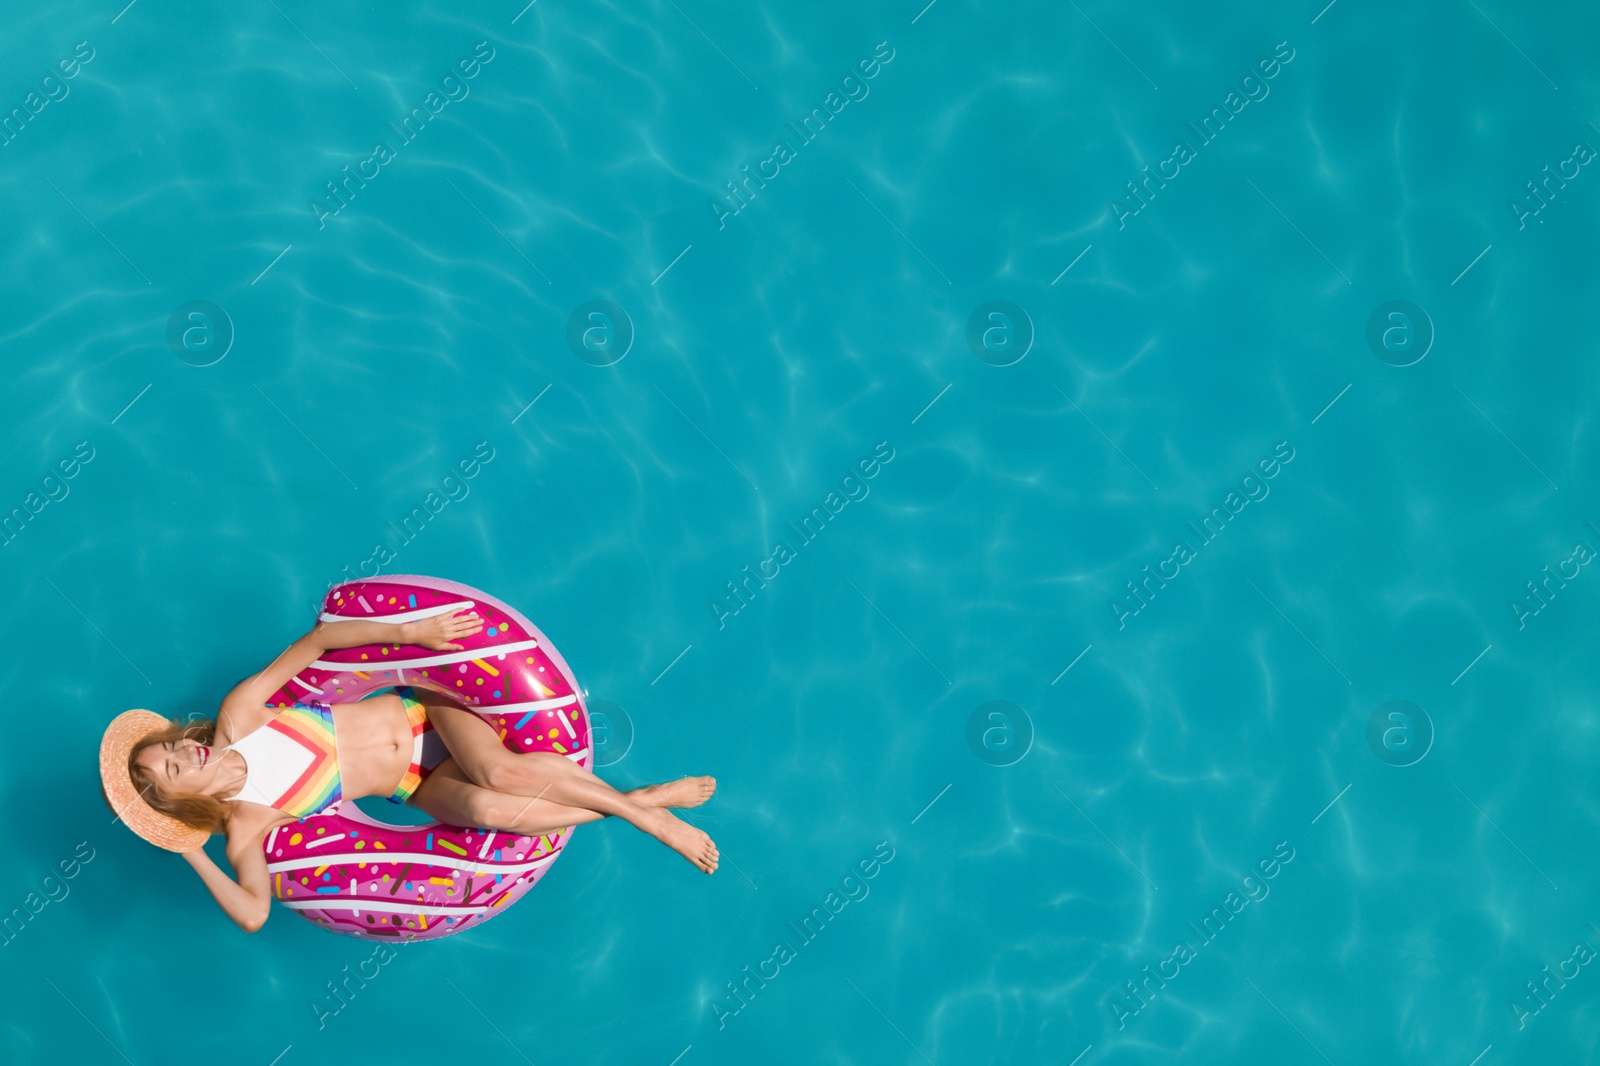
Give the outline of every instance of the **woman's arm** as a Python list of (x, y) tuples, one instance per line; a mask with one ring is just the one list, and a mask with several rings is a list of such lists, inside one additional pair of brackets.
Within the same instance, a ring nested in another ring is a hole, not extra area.
[(475, 612), (435, 616), (417, 621), (397, 624), (371, 620), (351, 620), (327, 623), (320, 622), (308, 633), (292, 644), (261, 672), (240, 682), (223, 700), (219, 717), (219, 731), (228, 742), (248, 733), (248, 728), (235, 733), (227, 728), (237, 716), (240, 723), (247, 723), (283, 685), (320, 658), (328, 650), (386, 643), (419, 645), (435, 650), (463, 650), (454, 640), (478, 632), (482, 627), (481, 617)]
[(260, 847), (260, 837), (257, 833), (245, 846), (243, 841), (236, 847), (234, 836), (230, 835), (226, 852), (238, 878), (237, 882), (222, 871), (202, 848), (182, 854), (197, 872), (218, 903), (243, 931), (254, 932), (260, 929), (270, 913), (271, 895), (266, 859)]
[(396, 624), (382, 621), (360, 619), (318, 624), (307, 637), (320, 639), (323, 650), (337, 649), (384, 643), (421, 645), (436, 650), (463, 650), (452, 640), (477, 632), (481, 627), (481, 617), (473, 610), (464, 614), (437, 615), (419, 621)]

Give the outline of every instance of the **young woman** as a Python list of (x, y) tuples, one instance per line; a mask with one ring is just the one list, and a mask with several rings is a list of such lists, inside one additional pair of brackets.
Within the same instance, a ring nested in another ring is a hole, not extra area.
[[(269, 915), (272, 896), (262, 842), (267, 832), (343, 800), (377, 795), (413, 805), (441, 822), (533, 835), (614, 815), (651, 834), (709, 874), (718, 866), (718, 852), (709, 835), (670, 814), (669, 807), (695, 807), (709, 799), (716, 786), (712, 777), (689, 777), (621, 793), (563, 756), (549, 752), (514, 753), (503, 747), (495, 730), (476, 714), (432, 690), (402, 688), (352, 704), (267, 707), (267, 701), (289, 680), (330, 650), (380, 643), (414, 644), (438, 651), (462, 651), (455, 640), (479, 632), (483, 623), (476, 613), (456, 613), (400, 624), (356, 620), (322, 623), (289, 647), (260, 673), (239, 683), (223, 700), (217, 719), (177, 723), (145, 710), (128, 711), (114, 719), (101, 744), (101, 773), (107, 802), (130, 828), (152, 842), (183, 854), (230, 917), (245, 931), (257, 931)], [(227, 835), (225, 854), (236, 875), (232, 879), (209, 858), (202, 845), (213, 832)], [(424, 727), (418, 757), (414, 724)]]

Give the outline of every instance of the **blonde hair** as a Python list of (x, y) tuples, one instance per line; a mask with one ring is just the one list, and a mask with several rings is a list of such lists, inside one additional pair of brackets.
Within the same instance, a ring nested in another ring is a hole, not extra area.
[(195, 719), (186, 723), (169, 720), (169, 726), (142, 737), (130, 750), (128, 766), (130, 778), (140, 792), (142, 798), (150, 807), (191, 827), (215, 834), (224, 834), (235, 807), (235, 802), (221, 800), (214, 796), (194, 793), (164, 794), (161, 785), (138, 760), (140, 753), (149, 747), (190, 738), (208, 747), (214, 743), (216, 724), (215, 719)]

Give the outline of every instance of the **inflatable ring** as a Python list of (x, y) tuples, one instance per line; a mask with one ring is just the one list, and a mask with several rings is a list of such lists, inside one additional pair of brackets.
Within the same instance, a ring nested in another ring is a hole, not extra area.
[[(513, 904), (543, 876), (567, 844), (574, 827), (533, 837), (437, 823), (395, 824), (372, 817), (347, 800), (271, 831), (263, 843), (274, 897), (298, 915), (338, 934), (366, 938), (433, 939), (481, 924)], [(407, 685), (448, 694), (492, 724), (509, 751), (553, 751), (592, 771), (591, 731), (585, 701), (567, 664), (541, 632), (517, 611), (473, 588), (429, 577), (399, 575), (335, 586), (327, 595), (320, 618), (327, 622), (361, 618), (398, 623), (476, 607), (485, 629), (459, 641), (465, 650), (441, 653), (417, 646), (373, 645), (330, 651), (277, 692), (270, 706), (287, 706), (303, 700), (344, 705), (390, 687)]]

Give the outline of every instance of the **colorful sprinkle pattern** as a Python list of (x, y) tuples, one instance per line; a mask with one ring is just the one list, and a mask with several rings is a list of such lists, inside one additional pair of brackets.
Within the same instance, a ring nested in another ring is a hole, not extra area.
[[(275, 897), (299, 915), (339, 934), (368, 938), (432, 939), (478, 925), (504, 910), (537, 882), (564, 848), (574, 827), (533, 838), (439, 823), (399, 827), (369, 817), (348, 800), (269, 833), (264, 845)], [(437, 652), (416, 646), (378, 645), (333, 651), (274, 695), (272, 706), (289, 706), (308, 697), (331, 704), (353, 702), (373, 692), (404, 684), (446, 692), (468, 705), (499, 731), (505, 748), (518, 752), (551, 751), (592, 770), (593, 757), (586, 704), (566, 663), (538, 629), (512, 608), (468, 586), (427, 577), (399, 575), (335, 586), (324, 601), (324, 617), (377, 619), (461, 603), (482, 615), (485, 629), (461, 642), (463, 652)]]

